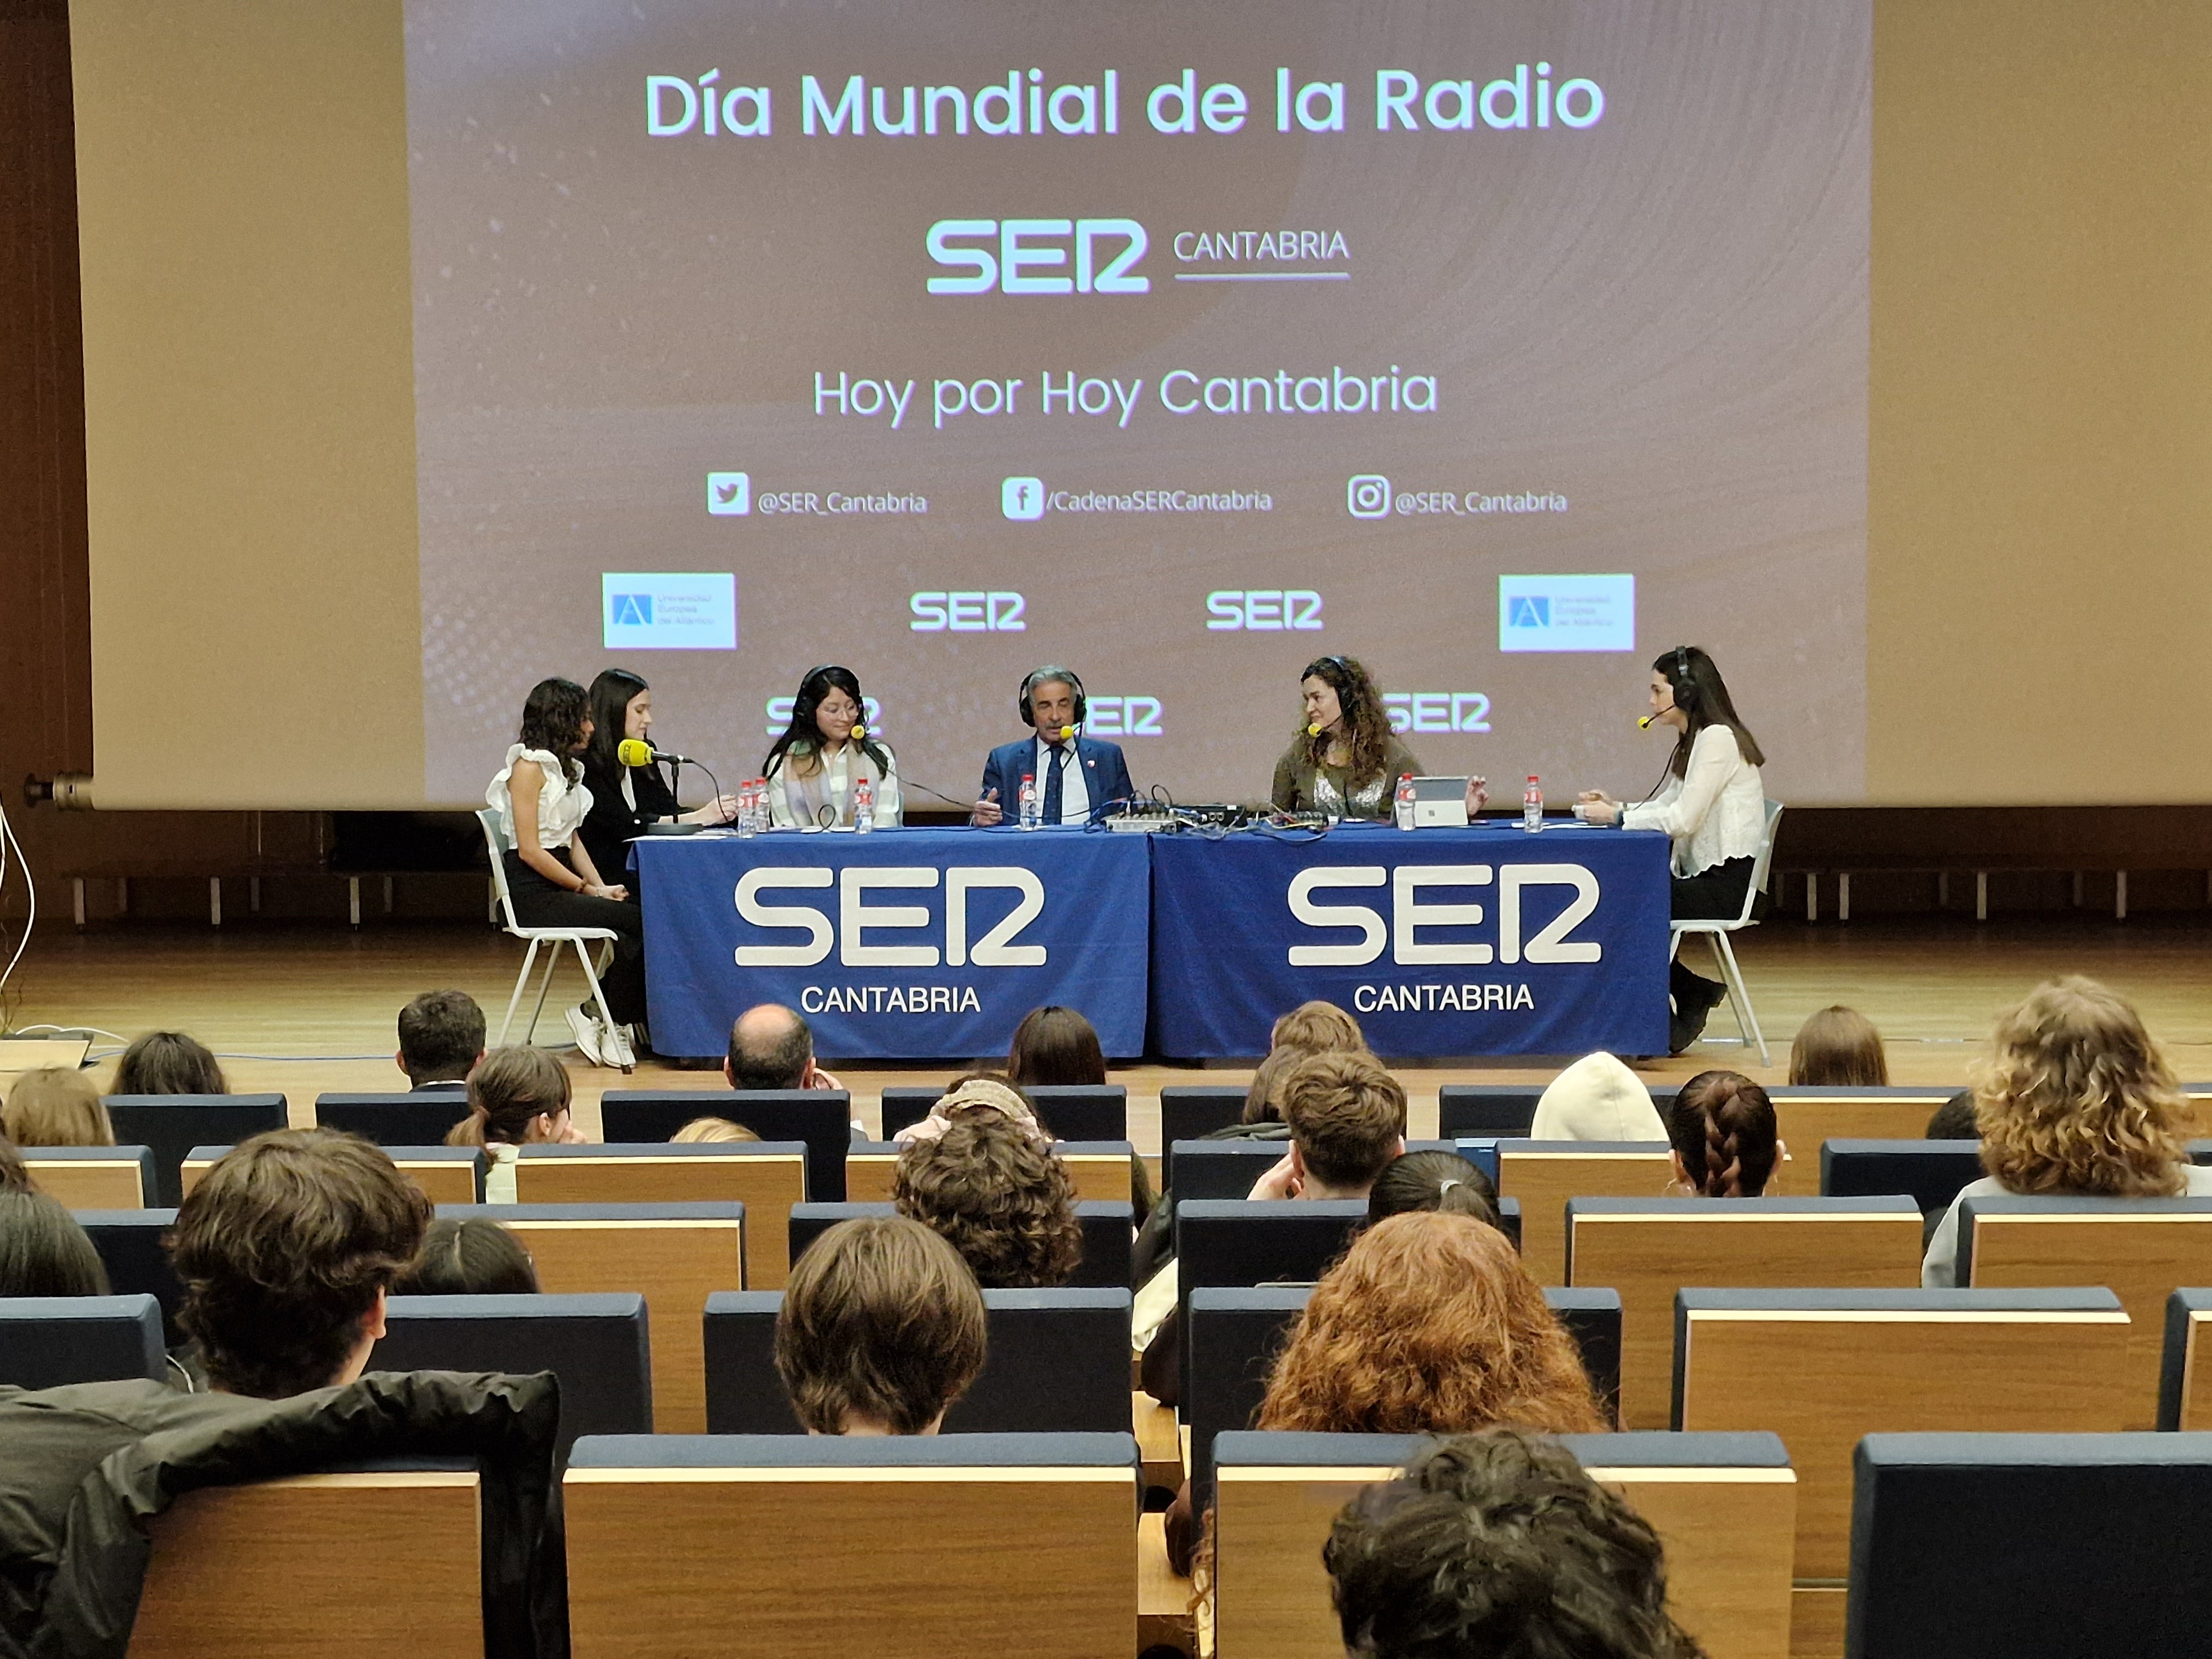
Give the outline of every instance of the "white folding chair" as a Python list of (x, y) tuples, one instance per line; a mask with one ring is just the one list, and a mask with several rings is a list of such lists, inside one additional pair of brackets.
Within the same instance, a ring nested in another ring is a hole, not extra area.
[[(617, 934), (611, 929), (593, 927), (524, 927), (517, 923), (502, 857), (512, 847), (502, 832), (498, 809), (487, 807), (476, 811), (487, 841), (498, 915), (505, 932), (530, 944), (499, 1033), (496, 1044), (504, 1046), (522, 994), (532, 973), (541, 945), (551, 945), (536, 1003), (524, 1040), (527, 1045), (533, 1038), (564, 944), (573, 945), (602, 1020), (609, 1030), (615, 1028), (599, 978), (599, 968), (610, 959)], [(607, 949), (596, 967), (586, 944), (603, 943)], [(634, 1068), (626, 1063), (619, 1068), (627, 1074)]]
[(1769, 799), (1764, 802), (1765, 840), (1756, 858), (1741, 914), (1732, 919), (1680, 919), (1670, 921), (1671, 942), (1670, 956), (1678, 955), (1684, 936), (1693, 933), (1708, 937), (1744, 1042), (1758, 1048), (1763, 1066), (1771, 1064), (1771, 1057), (1729, 939), (1730, 933), (1757, 924), (1753, 911), (1758, 897), (1767, 890), (1778, 822), (1784, 810), (1783, 804)]

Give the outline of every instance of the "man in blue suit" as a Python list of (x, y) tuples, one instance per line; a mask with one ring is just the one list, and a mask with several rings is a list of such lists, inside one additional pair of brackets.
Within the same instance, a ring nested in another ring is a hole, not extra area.
[(1031, 737), (996, 748), (988, 757), (970, 822), (978, 826), (991, 826), (1018, 812), (1021, 781), (1025, 775), (1036, 781), (1045, 824), (1103, 821), (1110, 804), (1129, 799), (1135, 792), (1119, 745), (1074, 734), (1087, 714), (1087, 698), (1079, 677), (1071, 670), (1050, 665), (1033, 671), (1022, 683), (1018, 706), (1022, 720), (1034, 729)]

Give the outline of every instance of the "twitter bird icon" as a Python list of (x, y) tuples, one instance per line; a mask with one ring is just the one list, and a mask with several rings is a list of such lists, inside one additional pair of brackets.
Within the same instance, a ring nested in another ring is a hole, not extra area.
[(750, 488), (749, 473), (744, 471), (709, 471), (707, 476), (707, 504), (709, 514), (715, 516), (747, 516), (750, 510)]

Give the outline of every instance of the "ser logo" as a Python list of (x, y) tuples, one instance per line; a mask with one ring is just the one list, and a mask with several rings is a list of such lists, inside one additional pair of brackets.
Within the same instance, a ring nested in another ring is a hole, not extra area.
[[(842, 967), (1036, 967), (1047, 963), (1047, 946), (1018, 942), (1024, 931), (1043, 913), (1046, 888), (1036, 872), (1017, 866), (887, 866), (831, 868), (819, 866), (757, 867), (744, 873), (734, 888), (735, 906), (740, 919), (758, 929), (805, 932), (805, 943), (743, 944), (734, 949), (738, 967), (811, 967), (827, 960), (834, 947)], [(917, 904), (870, 904), (870, 889), (936, 890), (941, 883), (944, 892), (939, 942), (920, 942), (934, 923), (930, 908)], [(1010, 889), (1018, 896), (1012, 909), (971, 943), (969, 911), (972, 892)], [(834, 926), (828, 912), (808, 904), (764, 903), (763, 894), (778, 890), (833, 888), (838, 889)], [(871, 934), (904, 933), (907, 942), (869, 942)]]
[[(1286, 954), (1290, 966), (1361, 966), (1379, 960), (1387, 946), (1397, 965), (1478, 965), (1493, 963), (1594, 963), (1602, 959), (1600, 943), (1571, 939), (1574, 928), (1595, 913), (1601, 896), (1598, 878), (1587, 867), (1571, 863), (1518, 863), (1504, 865), (1327, 866), (1303, 869), (1289, 883), (1285, 899), (1292, 917), (1310, 928), (1358, 931), (1357, 942), (1291, 945)], [(1495, 885), (1498, 900), (1494, 943), (1478, 939), (1422, 939), (1423, 929), (1479, 927), (1487, 920), (1484, 904), (1424, 902), (1424, 890), (1488, 888)], [(1530, 938), (1523, 939), (1524, 896), (1531, 889), (1571, 888), (1565, 906)], [(1365, 904), (1322, 904), (1316, 897), (1331, 890), (1381, 889), (1390, 888), (1390, 920)]]
[(1322, 594), (1314, 590), (1218, 590), (1206, 595), (1208, 631), (1319, 631), (1323, 629)]
[(924, 241), (931, 260), (938, 266), (965, 275), (930, 276), (926, 289), (933, 295), (967, 295), (998, 292), (1011, 295), (1133, 295), (1149, 293), (1149, 278), (1132, 273), (1149, 249), (1148, 235), (1141, 222), (1127, 218), (1064, 219), (943, 219), (930, 225)]
[(1024, 596), (1018, 592), (999, 591), (927, 591), (914, 593), (909, 599), (912, 632), (994, 632), (1026, 631)]

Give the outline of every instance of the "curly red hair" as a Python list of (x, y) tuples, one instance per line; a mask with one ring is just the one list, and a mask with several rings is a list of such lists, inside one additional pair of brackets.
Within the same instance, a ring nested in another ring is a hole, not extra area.
[(1368, 1229), (1317, 1285), (1275, 1363), (1257, 1422), (1261, 1429), (1381, 1433), (1469, 1431), (1504, 1423), (1541, 1432), (1595, 1432), (1607, 1429), (1577, 1350), (1504, 1235), (1470, 1216), (1419, 1211), (1391, 1217)]

